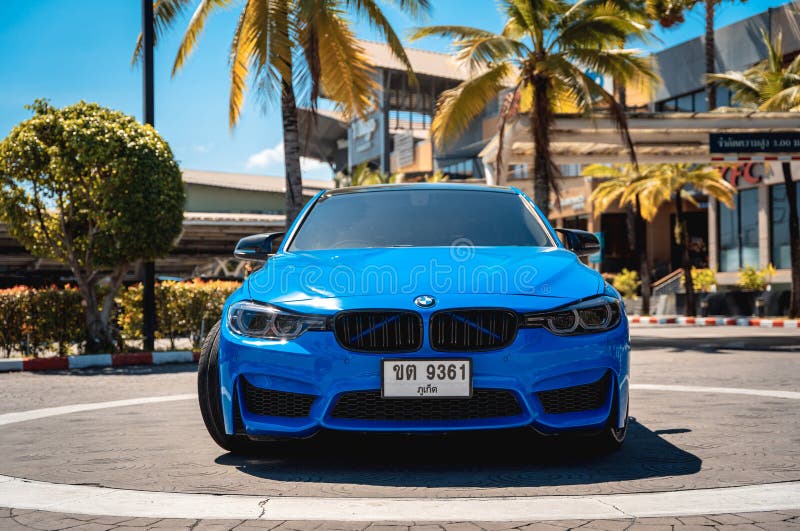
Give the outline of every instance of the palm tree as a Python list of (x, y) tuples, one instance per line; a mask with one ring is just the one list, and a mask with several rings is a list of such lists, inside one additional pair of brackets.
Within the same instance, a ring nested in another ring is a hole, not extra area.
[(684, 211), (684, 201), (696, 204), (691, 191), (697, 191), (714, 198), (729, 207), (733, 207), (733, 198), (737, 189), (721, 177), (717, 170), (707, 165), (681, 163), (683, 164), (663, 164), (657, 165), (645, 175), (632, 181), (619, 200), (624, 203), (630, 201), (633, 197), (638, 198), (640, 215), (647, 221), (652, 221), (662, 204), (674, 201), (676, 213), (675, 239), (681, 251), (681, 267), (683, 271), (686, 296), (686, 316), (696, 316), (695, 297), (691, 271), (691, 264), (689, 252), (689, 237)]
[[(459, 136), (484, 109), (487, 103), (509, 89), (511, 106), (529, 114), (534, 145), (534, 201), (546, 216), (549, 211), (549, 194), (554, 189), (559, 172), (551, 157), (550, 139), (557, 103), (590, 114), (598, 103), (607, 106), (635, 160), (623, 108), (586, 71), (610, 76), (623, 82), (654, 77), (648, 63), (634, 50), (619, 49), (628, 37), (644, 37), (647, 29), (611, 3), (600, 0), (588, 0), (572, 3), (565, 0), (501, 0), (500, 7), (507, 20), (501, 33), (461, 26), (435, 26), (417, 29), (411, 39), (435, 35), (453, 38), (457, 59), (468, 67), (473, 75), (453, 89), (441, 93), (432, 125), (434, 140), (439, 146)], [(501, 111), (500, 134), (502, 139), (505, 121), (512, 113)], [(503, 152), (500, 145), (497, 157)]]
[[(300, 163), (300, 138), (297, 115), (297, 96), (305, 96), (313, 111), (321, 94), (337, 103), (346, 116), (364, 115), (373, 107), (376, 84), (370, 62), (355, 36), (349, 14), (369, 22), (384, 38), (394, 56), (406, 67), (413, 81), (411, 65), (400, 40), (376, 0), (247, 0), (243, 3), (231, 44), (230, 65), (229, 124), (232, 129), (238, 121), (250, 77), (266, 98), (280, 101), (284, 141), (286, 185), (286, 223), (288, 228), (303, 206), (302, 183)], [(173, 76), (182, 67), (195, 48), (209, 16), (215, 11), (229, 6), (232, 0), (154, 0), (155, 31), (157, 38), (182, 15), (190, 5), (197, 4), (177, 51), (172, 70)], [(398, 4), (401, 9), (412, 16), (417, 16), (429, 9), (429, 0), (401, 0)], [(134, 52), (134, 62), (141, 52), (141, 36)]]
[[(762, 29), (762, 37), (768, 49), (768, 55), (765, 60), (742, 72), (730, 72), (708, 76), (732, 91), (732, 101), (740, 106), (725, 110), (789, 112), (800, 112), (800, 56), (795, 57), (788, 65), (784, 64), (781, 33), (777, 35), (774, 43), (770, 42), (768, 34)], [(790, 257), (792, 271), (791, 276), (791, 293), (788, 314), (793, 318), (800, 316), (800, 222), (798, 214), (798, 199), (792, 175), (790, 162), (783, 162), (782, 167), (789, 211)]]
[[(650, 312), (651, 279), (649, 262), (647, 252), (646, 230), (637, 230), (644, 228), (645, 220), (641, 214), (638, 194), (630, 194), (630, 188), (633, 182), (637, 180), (652, 177), (657, 169), (656, 165), (640, 165), (638, 171), (632, 164), (613, 165), (593, 164), (583, 168), (583, 176), (604, 179), (592, 192), (591, 198), (595, 212), (603, 212), (616, 203), (625, 210), (631, 251), (637, 254), (640, 266), (639, 272), (641, 281), (642, 305), (641, 313), (647, 316)], [(641, 233), (642, 238), (637, 237), (637, 233)]]

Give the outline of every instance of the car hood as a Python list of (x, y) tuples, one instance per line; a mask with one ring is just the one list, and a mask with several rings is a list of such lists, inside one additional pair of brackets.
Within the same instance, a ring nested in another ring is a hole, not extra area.
[(434, 247), (351, 249), (280, 253), (271, 258), (264, 267), (248, 278), (247, 289), (252, 299), (291, 308), (300, 311), (335, 311), (354, 308), (414, 308), (413, 299), (420, 295), (432, 295), (436, 300), (436, 308), (467, 306), (502, 306), (533, 311), (550, 308), (604, 292), (604, 281), (599, 274), (581, 263), (574, 254), (564, 249), (552, 247), (457, 247)]

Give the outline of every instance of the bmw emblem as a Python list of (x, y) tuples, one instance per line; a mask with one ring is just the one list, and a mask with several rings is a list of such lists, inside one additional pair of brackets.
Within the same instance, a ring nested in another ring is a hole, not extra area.
[(429, 308), (434, 306), (436, 302), (435, 298), (429, 295), (420, 295), (414, 299), (414, 304), (421, 308)]

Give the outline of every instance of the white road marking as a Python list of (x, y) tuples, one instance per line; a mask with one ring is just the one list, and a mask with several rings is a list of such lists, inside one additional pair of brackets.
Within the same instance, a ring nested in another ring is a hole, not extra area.
[(221, 495), (139, 491), (90, 486), (55, 484), (0, 476), (0, 506), (47, 511), (109, 516), (164, 518), (373, 521), (521, 521), (583, 519), (600, 519), (791, 510), (800, 509), (800, 482), (654, 493), (578, 496), (549, 496), (493, 498), (372, 498), (262, 497), (238, 495)]
[[(139, 491), (104, 487), (50, 483), (0, 475), (0, 507), (110, 516), (172, 518), (374, 521), (466, 521), (518, 521), (584, 519), (602, 519), (791, 510), (800, 510), (800, 481), (738, 487), (608, 495), (483, 498), (373, 498), (263, 497), (240, 495), (221, 495)], [(46, 408), (0, 415), (0, 426), (66, 414), (120, 407), (196, 399), (195, 394), (180, 394)], [(647, 384), (632, 384), (631, 389), (659, 391), (736, 394), (800, 400), (800, 392), (735, 388)]]
[(681, 392), (707, 393), (718, 394), (735, 394), (790, 399), (800, 399), (800, 392), (777, 390), (765, 390), (741, 388), (715, 387), (676, 385), (644, 384), (632, 384), (630, 387), (635, 390), (649, 390), (658, 391)]
[(193, 394), (181, 394), (175, 395), (136, 398), (95, 403), (87, 403), (45, 408), (26, 411), (8, 413), (0, 415), (0, 426), (26, 421), (73, 413), (104, 409), (129, 406), (167, 402), (182, 400), (195, 399), (197, 395)]

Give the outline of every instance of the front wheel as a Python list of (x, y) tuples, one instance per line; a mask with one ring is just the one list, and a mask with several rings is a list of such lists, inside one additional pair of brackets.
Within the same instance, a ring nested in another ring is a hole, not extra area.
[(626, 413), (623, 427), (616, 427), (616, 412), (617, 410), (616, 405), (612, 410), (605, 428), (599, 433), (592, 437), (595, 449), (601, 453), (611, 453), (620, 450), (625, 440), (629, 424), (629, 405), (626, 409)]
[(218, 321), (209, 332), (204, 341), (198, 366), (198, 392), (199, 404), (203, 420), (208, 431), (212, 438), (220, 447), (234, 454), (250, 454), (261, 448), (258, 444), (243, 435), (229, 435), (225, 433), (224, 423), (222, 411), (220, 382), (218, 358), (219, 350), (219, 337), (221, 323)]

